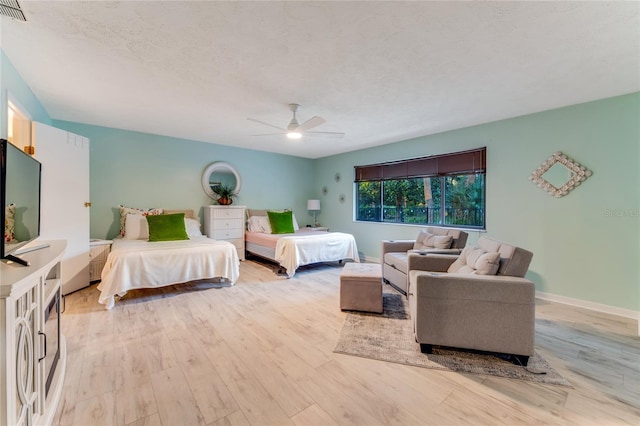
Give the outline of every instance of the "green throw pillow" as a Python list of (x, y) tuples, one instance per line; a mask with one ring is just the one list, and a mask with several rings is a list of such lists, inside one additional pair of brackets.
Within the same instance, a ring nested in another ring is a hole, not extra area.
[(277, 212), (267, 211), (269, 221), (271, 226), (272, 234), (279, 234), (294, 233), (293, 216), (291, 211)]
[(152, 242), (166, 241), (185, 240), (189, 239), (186, 230), (184, 218), (184, 213), (177, 213), (179, 214), (155, 215), (150, 215), (146, 217), (149, 229), (149, 241)]

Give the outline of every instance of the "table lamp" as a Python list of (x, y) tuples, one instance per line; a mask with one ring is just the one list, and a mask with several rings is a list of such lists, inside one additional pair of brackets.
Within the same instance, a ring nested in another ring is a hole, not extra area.
[(320, 201), (316, 199), (312, 199), (307, 201), (307, 208), (308, 210), (313, 212), (313, 216), (314, 220), (313, 225), (315, 227), (319, 226), (316, 220), (316, 212), (320, 210)]

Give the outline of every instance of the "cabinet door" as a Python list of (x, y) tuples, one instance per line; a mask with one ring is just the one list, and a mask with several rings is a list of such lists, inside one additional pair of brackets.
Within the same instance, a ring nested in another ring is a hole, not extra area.
[(39, 343), (40, 335), (39, 328), (41, 310), (39, 301), (41, 288), (39, 284), (27, 290), (22, 296), (7, 300), (12, 304), (7, 307), (14, 328), (12, 337), (16, 339), (11, 344), (15, 349), (15, 362), (13, 371), (8, 371), (7, 378), (10, 385), (9, 389), (14, 389), (8, 400), (8, 419), (10, 424), (21, 425), (28, 425), (33, 424), (34, 416), (41, 414), (37, 404), (42, 390), (42, 378), (39, 372), (39, 354), (41, 350)]
[(35, 156), (42, 164), (41, 223), (41, 239), (67, 239), (67, 248), (62, 263), (62, 293), (67, 294), (90, 284), (89, 249), (90, 209), (84, 204), (89, 202), (89, 139), (40, 123), (34, 122), (32, 135), (34, 140)]

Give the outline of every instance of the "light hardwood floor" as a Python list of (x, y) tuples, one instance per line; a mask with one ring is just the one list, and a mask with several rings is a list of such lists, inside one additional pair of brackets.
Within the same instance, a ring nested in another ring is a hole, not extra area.
[(573, 388), (535, 384), (517, 380), (431, 370), (332, 353), (346, 315), (339, 310), (339, 264), (304, 268), (291, 280), (275, 274), (273, 266), (249, 260), (241, 263), (241, 278), (234, 287), (214, 288), (203, 283), (131, 292), (109, 312), (99, 305), (96, 285), (67, 296), (61, 327), (67, 339), (67, 374), (55, 421), (59, 425), (337, 425), (375, 425), (544, 424), (607, 425), (640, 424), (640, 341), (634, 321), (558, 304), (537, 301), (536, 349), (573, 384)]

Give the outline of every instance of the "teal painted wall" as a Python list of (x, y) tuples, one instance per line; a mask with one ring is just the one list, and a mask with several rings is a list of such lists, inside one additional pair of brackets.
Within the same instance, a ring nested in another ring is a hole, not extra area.
[[(333, 230), (354, 233), (362, 254), (370, 258), (380, 257), (380, 239), (414, 238), (417, 227), (386, 224), (357, 223), (353, 221), (353, 166), (487, 146), (487, 235), (532, 249), (534, 256), (529, 275), (540, 291), (640, 312), (640, 171), (640, 93), (632, 94), (452, 131), (316, 160), (312, 160), (218, 145), (68, 122), (53, 121), (5, 55), (0, 50), (0, 109), (6, 112), (9, 91), (35, 120), (91, 138), (91, 237), (111, 239), (117, 232), (117, 204), (139, 207), (192, 208), (200, 211), (201, 206), (211, 202), (201, 190), (200, 177), (205, 167), (213, 161), (228, 161), (239, 170), (243, 178), (243, 189), (236, 203), (255, 208), (293, 208), (301, 226), (312, 221), (305, 207), (307, 198), (319, 198), (323, 206), (317, 220)], [(562, 151), (593, 171), (593, 176), (564, 198), (555, 199), (528, 181), (529, 174), (555, 151)], [(6, 113), (0, 113), (0, 136), (6, 136)], [(473, 244), (482, 233), (473, 231), (469, 242)]]
[(117, 235), (119, 223), (117, 206), (121, 204), (131, 207), (145, 208), (158, 207), (170, 209), (194, 209), (202, 217), (202, 206), (212, 204), (212, 200), (206, 196), (201, 185), (201, 175), (208, 165), (216, 161), (226, 161), (238, 170), (242, 178), (242, 189), (234, 204), (255, 208), (292, 208), (302, 227), (307, 219), (306, 201), (312, 189), (313, 160), (296, 157), (135, 132), (62, 121), (54, 121), (53, 126), (90, 138), (90, 148), (91, 238), (111, 238)]
[(52, 120), (47, 112), (34, 94), (31, 89), (22, 78), (9, 59), (1, 49), (0, 52), (0, 112), (0, 137), (7, 138), (7, 111), (8, 93), (21, 104), (19, 105), (26, 110), (24, 112), (30, 115), (32, 120), (47, 124), (51, 124)]
[[(538, 291), (634, 310), (640, 310), (640, 271), (637, 266), (640, 255), (640, 193), (639, 189), (640, 127), (640, 93), (631, 94), (457, 130), (325, 158), (317, 160), (313, 194), (321, 200), (322, 210), (318, 220), (324, 225), (354, 234), (361, 252), (372, 258), (380, 257), (380, 239), (413, 238), (417, 233), (416, 227), (385, 224), (358, 223), (353, 221), (354, 166), (386, 161), (451, 152), (487, 146), (487, 235), (524, 247), (535, 253), (528, 277), (534, 281)], [(555, 199), (529, 181), (528, 176), (555, 151), (560, 151), (592, 170), (593, 176), (566, 197)], [(481, 233), (472, 231), (469, 242), (473, 244)], [(344, 203), (338, 202), (341, 193), (347, 198)], [(337, 183), (334, 177), (337, 172), (343, 178)], [(321, 191), (324, 186), (329, 190), (325, 197)]]

